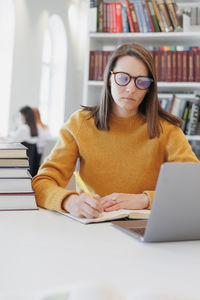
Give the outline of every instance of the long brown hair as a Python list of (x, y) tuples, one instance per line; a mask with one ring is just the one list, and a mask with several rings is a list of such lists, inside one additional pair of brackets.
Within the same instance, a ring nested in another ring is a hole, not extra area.
[(35, 116), (33, 111), (31, 107), (27, 106), (25, 106), (20, 109), (20, 113), (25, 117), (25, 122), (29, 127), (31, 132), (31, 136), (34, 137), (34, 136), (38, 136), (38, 132), (36, 124)]
[(33, 109), (32, 107), (35, 116), (36, 124), (36, 125), (40, 125), (43, 129), (47, 129), (48, 127), (42, 122), (40, 117), (40, 113), (38, 109), (39, 108), (34, 107)]
[(111, 72), (114, 68), (118, 59), (125, 56), (131, 56), (135, 57), (143, 62), (146, 66), (148, 70), (148, 76), (152, 78), (154, 81), (150, 86), (145, 96), (138, 109), (140, 113), (146, 116), (147, 126), (150, 139), (155, 137), (159, 137), (162, 131), (162, 129), (159, 118), (160, 117), (177, 126), (181, 125), (183, 121), (180, 119), (162, 109), (158, 99), (157, 78), (153, 59), (151, 55), (144, 47), (139, 44), (129, 43), (131, 44), (124, 44), (118, 47), (112, 54), (108, 62), (104, 72), (104, 84), (101, 101), (100, 105), (90, 107), (86, 106), (83, 106), (83, 109), (92, 112), (91, 117), (94, 117), (96, 127), (100, 130), (109, 130), (109, 119), (112, 111), (112, 107), (113, 99), (111, 93), (110, 84), (110, 80)]

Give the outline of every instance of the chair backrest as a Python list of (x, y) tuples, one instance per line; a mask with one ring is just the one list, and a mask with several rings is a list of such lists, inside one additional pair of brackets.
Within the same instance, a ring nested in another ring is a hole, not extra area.
[(40, 160), (40, 156), (37, 151), (37, 145), (35, 144), (30, 143), (26, 142), (22, 142), (23, 145), (28, 148), (27, 153), (27, 154), (29, 161), (29, 170), (31, 175), (34, 176), (37, 174), (39, 168)]

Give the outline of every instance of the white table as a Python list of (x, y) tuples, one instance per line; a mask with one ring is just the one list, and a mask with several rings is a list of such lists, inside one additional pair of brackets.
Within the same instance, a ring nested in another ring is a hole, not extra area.
[(42, 291), (50, 289), (62, 289), (86, 283), (105, 283), (117, 289), (126, 296), (144, 291), (150, 292), (157, 290), (173, 294), (184, 295), (190, 299), (200, 299), (200, 241), (144, 244), (117, 229), (110, 223), (84, 225), (68, 218), (58, 213), (41, 209), (37, 211), (5, 212), (0, 212), (0, 233), (1, 249), (0, 254), (0, 293), (1, 299), (23, 299), (18, 295), (25, 293), (31, 295), (36, 291)]

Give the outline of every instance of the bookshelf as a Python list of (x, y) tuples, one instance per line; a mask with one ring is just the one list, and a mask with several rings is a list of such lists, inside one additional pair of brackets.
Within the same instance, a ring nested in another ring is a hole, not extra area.
[[(97, 32), (89, 32), (88, 37), (88, 54), (85, 61), (85, 65), (84, 88), (82, 104), (85, 105), (94, 105), (99, 104), (101, 96), (103, 81), (88, 80), (89, 76), (89, 69), (90, 51), (102, 50), (105, 51), (112, 51), (119, 45), (125, 43), (133, 42), (142, 44), (144, 46), (162, 46), (166, 45), (173, 46), (177, 46), (200, 47), (200, 25), (196, 26), (190, 26), (190, 32), (151, 32), (145, 33), (137, 32), (119, 33)], [(186, 95), (188, 99), (193, 98), (193, 93), (200, 94), (200, 82), (158, 82), (158, 88), (159, 94), (163, 93), (168, 94), (181, 94)], [(189, 3), (191, 7), (195, 5), (197, 6), (197, 1), (193, 0), (191, 1), (177, 0), (176, 3), (181, 6), (185, 6)], [(193, 136), (191, 139), (187, 136), (188, 139), (193, 140), (200, 140), (199, 136)], [(119, 1), (124, 4), (123, 0)], [(113, 0), (108, 2), (114, 2)]]

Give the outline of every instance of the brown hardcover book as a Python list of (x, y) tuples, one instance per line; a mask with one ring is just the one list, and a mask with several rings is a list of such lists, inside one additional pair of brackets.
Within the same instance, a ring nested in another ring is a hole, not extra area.
[(130, 32), (135, 32), (133, 21), (131, 13), (129, 1), (127, 0), (125, 0), (125, 4), (127, 9), (128, 20), (129, 24)]
[(158, 53), (159, 51), (159, 63), (160, 73), (159, 71), (160, 75), (160, 79), (159, 80), (163, 82), (164, 80), (165, 82), (166, 67), (165, 68), (166, 64), (166, 61), (165, 63), (166, 57), (166, 52), (164, 48), (165, 47), (160, 47)]
[(186, 50), (182, 51), (182, 80), (183, 82), (187, 82), (188, 80), (188, 52), (189, 51)]
[(200, 82), (200, 49), (198, 49), (195, 54), (195, 69), (194, 67), (195, 71), (195, 80), (196, 82)]
[(154, 10), (156, 16), (161, 30), (162, 32), (166, 32), (163, 21), (162, 20), (159, 10), (157, 5), (156, 0), (152, 0), (152, 3)]
[[(165, 27), (165, 31), (167, 32), (171, 32), (173, 31), (173, 27), (170, 20), (165, 4), (164, 0), (157, 0), (157, 4), (160, 10), (160, 12), (162, 15), (165, 21), (165, 24), (163, 23)], [(166, 27), (165, 25), (166, 23)]]
[(180, 24), (179, 23), (176, 13), (175, 9), (175, 5), (174, 0), (166, 0), (166, 4), (168, 9), (169, 15), (173, 25), (174, 29), (175, 32), (182, 31), (182, 28)]
[(160, 74), (159, 61), (159, 57), (158, 50), (155, 49), (153, 52), (154, 61), (156, 73), (157, 79), (157, 81), (160, 81)]
[(139, 27), (138, 25), (136, 16), (135, 11), (133, 4), (133, 3), (128, 4), (130, 5), (130, 9), (133, 22), (133, 24), (135, 32), (140, 32)]
[(145, 0), (144, 3), (145, 6), (147, 11), (150, 24), (152, 32), (155, 32), (155, 30), (153, 22), (150, 11), (148, 4), (148, 0)]
[(177, 51), (173, 50), (172, 52), (171, 50), (172, 62), (172, 82), (176, 82), (177, 80)]
[(95, 60), (95, 55), (94, 51), (90, 51), (90, 55), (89, 68), (89, 80), (94, 80), (94, 74)]
[(182, 60), (183, 56), (183, 50), (182, 48), (184, 47), (178, 47), (177, 45), (177, 79), (176, 77), (177, 81), (177, 82), (181, 82), (182, 80), (182, 74), (183, 64)]
[(166, 81), (168, 82), (172, 82), (172, 70), (173, 72), (172, 65), (172, 51), (168, 50), (166, 52)]
[(192, 49), (188, 51), (188, 80), (189, 82), (193, 82), (194, 80), (194, 53), (193, 49)]

